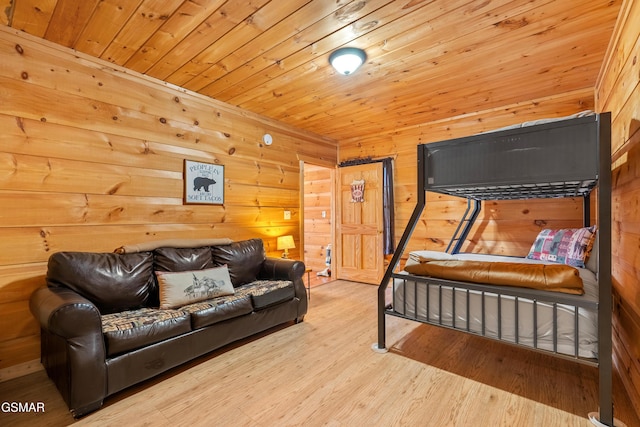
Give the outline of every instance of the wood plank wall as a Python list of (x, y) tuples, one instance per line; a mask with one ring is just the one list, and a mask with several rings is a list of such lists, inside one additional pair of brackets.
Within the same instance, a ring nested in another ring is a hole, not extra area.
[[(300, 240), (300, 159), (312, 159), (336, 165), (338, 142), (293, 128), (103, 62), (0, 25), (0, 240), (0, 380), (37, 368), (39, 355), (39, 330), (28, 309), (28, 299), (33, 290), (42, 285), (48, 256), (55, 251), (111, 251), (123, 244), (170, 238), (230, 237), (236, 240), (255, 237), (263, 238), (268, 254), (279, 256), (275, 244), (277, 235), (290, 234)], [(183, 205), (183, 164), (184, 158), (225, 165), (225, 206)], [(273, 135), (273, 146), (263, 145), (262, 136), (267, 132)], [(290, 210), (293, 218), (285, 222), (283, 210)], [(297, 258), (301, 255), (297, 248), (291, 255)]]
[(613, 192), (612, 197), (612, 265), (614, 296), (614, 362), (622, 375), (623, 381), (636, 410), (640, 415), (640, 0), (626, 0), (623, 5), (596, 89), (597, 110), (612, 112), (612, 175)]
[[(311, 164), (304, 164), (304, 261), (306, 266), (313, 269), (316, 273), (326, 268), (326, 254), (327, 246), (332, 240), (332, 214), (334, 177), (335, 169)], [(325, 218), (321, 215), (325, 211)]]

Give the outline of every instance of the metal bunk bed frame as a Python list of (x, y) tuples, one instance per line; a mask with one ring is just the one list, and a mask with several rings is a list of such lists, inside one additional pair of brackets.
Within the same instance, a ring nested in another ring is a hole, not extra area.
[[(465, 213), (466, 225), (455, 232), (452, 253), (458, 251), (472, 225), (471, 219), (478, 214), (481, 200), (545, 198), (558, 197), (583, 197), (584, 205), (583, 215), (585, 225), (589, 225), (590, 191), (598, 185), (597, 217), (598, 221), (598, 360), (594, 362), (574, 357), (576, 361), (596, 365), (599, 372), (599, 412), (588, 414), (592, 423), (602, 426), (614, 426), (612, 391), (612, 331), (611, 252), (611, 113), (600, 114), (554, 121), (524, 127), (512, 128), (434, 143), (417, 145), (418, 188), (416, 205), (378, 289), (378, 342), (372, 345), (374, 351), (385, 353), (386, 315), (405, 317), (386, 306), (386, 291), (391, 279), (406, 279), (407, 275), (394, 272), (425, 207), (427, 191), (467, 198), (475, 203), (472, 214)], [(535, 299), (541, 292), (510, 288), (506, 292), (502, 289), (496, 292), (502, 294)], [(456, 283), (464, 288), (492, 292), (492, 286)], [(575, 305), (575, 298), (555, 295), (549, 301)], [(445, 286), (452, 282), (428, 278), (430, 282), (440, 283)], [(545, 351), (556, 356), (567, 357), (553, 352)]]

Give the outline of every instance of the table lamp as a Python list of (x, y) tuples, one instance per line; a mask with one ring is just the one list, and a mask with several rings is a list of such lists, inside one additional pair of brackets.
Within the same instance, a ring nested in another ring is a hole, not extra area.
[(288, 250), (291, 249), (295, 248), (295, 244), (294, 241), (293, 236), (289, 235), (284, 235), (286, 236), (281, 236), (277, 238), (277, 250), (283, 250), (282, 258), (288, 259), (287, 258), (289, 257)]

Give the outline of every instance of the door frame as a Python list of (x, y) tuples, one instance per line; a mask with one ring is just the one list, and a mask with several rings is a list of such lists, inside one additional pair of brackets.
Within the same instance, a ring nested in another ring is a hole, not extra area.
[(300, 174), (299, 175), (300, 194), (299, 209), (300, 213), (299, 228), (301, 253), (301, 257), (304, 262), (306, 258), (305, 251), (305, 229), (304, 225), (305, 219), (305, 206), (304, 199), (305, 193), (304, 166), (307, 164), (326, 168), (330, 171), (331, 181), (330, 190), (331, 192), (330, 197), (329, 218), (331, 226), (330, 229), (330, 243), (332, 248), (332, 252), (330, 268), (332, 275), (331, 280), (335, 279), (335, 232), (336, 210), (336, 172), (337, 166), (333, 163), (315, 159), (309, 158), (304, 159), (300, 158), (299, 163)]

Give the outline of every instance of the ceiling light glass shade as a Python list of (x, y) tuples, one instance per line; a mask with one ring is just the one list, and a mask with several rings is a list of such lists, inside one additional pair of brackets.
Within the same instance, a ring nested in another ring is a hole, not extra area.
[(366, 55), (363, 50), (356, 48), (342, 48), (333, 52), (329, 57), (329, 61), (336, 71), (341, 74), (346, 75), (352, 74), (354, 72), (366, 61)]

